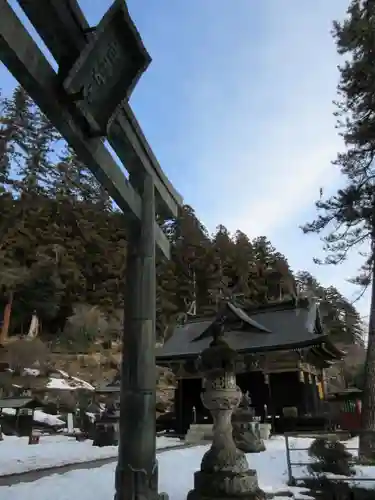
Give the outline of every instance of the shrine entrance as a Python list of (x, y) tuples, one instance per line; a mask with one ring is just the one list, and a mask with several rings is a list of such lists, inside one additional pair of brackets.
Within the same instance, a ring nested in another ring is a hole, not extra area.
[(270, 401), (268, 385), (265, 382), (265, 378), (262, 371), (252, 371), (250, 372), (237, 374), (237, 384), (245, 394), (248, 390), (251, 400), (251, 405), (254, 410), (255, 416), (260, 417), (263, 422), (265, 416), (265, 404), (269, 411)]
[(212, 418), (209, 412), (204, 407), (201, 400), (201, 393), (203, 389), (202, 380), (201, 378), (187, 378), (178, 380), (178, 385), (175, 392), (175, 399), (176, 433), (180, 435), (185, 435), (191, 423), (212, 423)]

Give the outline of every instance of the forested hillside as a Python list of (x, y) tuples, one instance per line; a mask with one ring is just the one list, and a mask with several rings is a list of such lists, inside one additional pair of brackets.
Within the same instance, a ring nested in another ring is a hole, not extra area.
[[(41, 323), (41, 337), (68, 346), (78, 342), (82, 347), (94, 341), (97, 335), (104, 339), (118, 336), (121, 330), (118, 312), (122, 309), (126, 248), (126, 219), (111, 202), (107, 194), (98, 184), (86, 166), (81, 163), (21, 88), (17, 88), (11, 98), (1, 98), (0, 156), (0, 313), (3, 318), (3, 336), (27, 333), (33, 312)], [(279, 253), (265, 236), (251, 240), (239, 230), (233, 235), (223, 226), (219, 225), (212, 236), (199, 220), (192, 208), (185, 206), (176, 220), (165, 221), (164, 228), (172, 244), (172, 260), (157, 262), (157, 328), (159, 339), (168, 335), (171, 327), (187, 313), (208, 314), (216, 309), (219, 296), (234, 294), (239, 302), (249, 305), (266, 303), (303, 292), (319, 297), (326, 324), (331, 335), (340, 342), (350, 342), (361, 334), (361, 322), (356, 309), (333, 287), (325, 288), (307, 272), (292, 273), (286, 256)], [(77, 318), (80, 308), (91, 313), (91, 324)], [(75, 316), (78, 327), (71, 328)]]

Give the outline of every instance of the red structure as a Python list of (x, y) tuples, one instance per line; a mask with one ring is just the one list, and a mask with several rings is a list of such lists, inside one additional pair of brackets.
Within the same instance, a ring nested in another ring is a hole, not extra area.
[(362, 391), (357, 388), (348, 388), (331, 394), (326, 398), (329, 402), (337, 424), (341, 429), (346, 431), (355, 432), (361, 428), (361, 417)]

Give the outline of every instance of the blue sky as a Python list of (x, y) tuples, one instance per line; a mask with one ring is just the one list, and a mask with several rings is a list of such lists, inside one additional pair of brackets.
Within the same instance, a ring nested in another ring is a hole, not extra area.
[[(308, 269), (325, 285), (334, 284), (351, 299), (358, 290), (346, 282), (361, 263), (357, 252), (341, 267), (317, 267), (312, 262), (313, 257), (321, 255), (322, 246), (317, 236), (304, 236), (298, 226), (315, 216), (314, 200), (319, 196), (319, 188), (324, 185), (325, 193), (333, 192), (340, 181), (338, 173), (330, 163), (342, 146), (334, 127), (333, 106), (338, 78), (337, 65), (339, 61), (330, 32), (332, 20), (343, 18), (349, 0), (316, 0), (309, 2), (294, 0), (128, 0), (129, 8), (153, 60), (133, 94), (132, 106), (162, 167), (188, 203), (194, 207), (199, 217), (212, 232), (220, 222), (233, 231), (240, 229), (251, 237), (267, 235), (279, 251), (286, 255), (293, 269)], [(81, 0), (80, 4), (91, 24), (96, 24), (112, 0)], [(5, 68), (0, 67), (1, 86), (7, 93), (15, 84)], [(358, 305), (364, 315), (368, 314), (368, 298), (364, 297)]]

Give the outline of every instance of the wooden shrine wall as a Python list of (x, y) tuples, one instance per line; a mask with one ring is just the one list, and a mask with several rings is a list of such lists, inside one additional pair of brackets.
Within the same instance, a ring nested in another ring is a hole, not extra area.
[[(265, 374), (300, 371), (320, 377), (322, 373), (323, 363), (311, 355), (308, 349), (304, 350), (295, 350), (281, 351), (256, 355), (257, 354), (247, 354), (240, 356), (236, 366), (236, 374), (261, 371)], [(178, 379), (201, 378), (201, 374), (198, 369), (198, 359), (191, 359), (189, 360), (183, 360), (166, 362), (162, 365), (170, 368)]]

